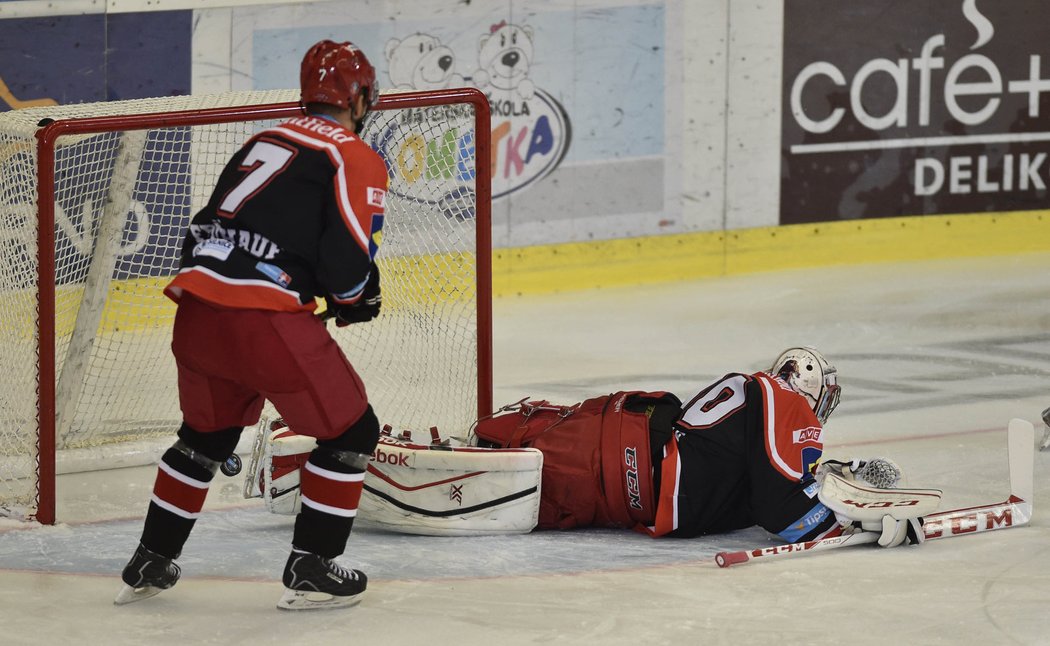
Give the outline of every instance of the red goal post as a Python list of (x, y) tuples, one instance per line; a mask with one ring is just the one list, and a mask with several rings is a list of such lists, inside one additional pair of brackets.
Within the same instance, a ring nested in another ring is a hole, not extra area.
[[(0, 113), (0, 177), (0, 204), (0, 256), (0, 327), (0, 419), (0, 515), (55, 523), (58, 456), (68, 456), (62, 473), (152, 462), (172, 439), (179, 422), (174, 366), (168, 347), (174, 306), (159, 291), (177, 268), (178, 251), (188, 218), (203, 205), (224, 163), (252, 133), (301, 113), (296, 91), (277, 91), (61, 106)], [(383, 240), (377, 260), (383, 275), (384, 315), (370, 324), (331, 330), (362, 376), (381, 422), (399, 428), (424, 430), (436, 424), (445, 434), (465, 433), (473, 420), (492, 411), (490, 114), (486, 96), (473, 88), (382, 94), (362, 136), (386, 158), (390, 176)], [(24, 189), (28, 176), (35, 178), (34, 204), (28, 204)], [(27, 140), (25, 119), (42, 126), (32, 131)], [(35, 411), (20, 407), (35, 398)]]

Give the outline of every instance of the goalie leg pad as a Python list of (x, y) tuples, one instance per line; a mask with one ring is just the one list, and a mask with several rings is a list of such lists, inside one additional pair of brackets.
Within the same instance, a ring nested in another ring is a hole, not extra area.
[(252, 476), (253, 470), (249, 468), (249, 476), (258, 477), (258, 490), (270, 512), (285, 515), (296, 515), (301, 509), (300, 469), (307, 461), (311, 452), (316, 448), (321, 449), (338, 461), (357, 471), (366, 471), (371, 454), (376, 446), (380, 432), (378, 420), (369, 404), (360, 419), (341, 434), (331, 439), (317, 440), (313, 437), (294, 433), (281, 420), (274, 424), (275, 430), (270, 431), (263, 442), (260, 459), (254, 469), (259, 475)]
[[(473, 448), (434, 448), (384, 438), (372, 455), (358, 514), (366, 522), (394, 532), (424, 535), (493, 535), (527, 533), (537, 525), (543, 453), (533, 449), (496, 450)], [(296, 515), (301, 509), (301, 469), (317, 445), (313, 438), (296, 434), (285, 428), (278, 428), (264, 441), (258, 471), (258, 490), (271, 514)]]
[(312, 437), (296, 434), (287, 428), (282, 428), (271, 432), (264, 444), (262, 458), (259, 471), (259, 488), (268, 510), (272, 513), (286, 515), (293, 515), (298, 513), (301, 507), (300, 470), (316, 446), (316, 441)]
[(540, 485), (543, 455), (536, 449), (488, 449), (471, 447), (423, 446), (381, 437), (368, 470), (360, 506), (360, 517), (365, 521), (382, 528), (401, 533), (428, 535), (494, 535), (527, 533), (536, 526), (539, 511)]

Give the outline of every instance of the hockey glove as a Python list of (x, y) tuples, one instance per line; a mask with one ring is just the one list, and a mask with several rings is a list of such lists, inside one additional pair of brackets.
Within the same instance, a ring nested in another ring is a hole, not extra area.
[(323, 318), (335, 318), (337, 327), (344, 327), (354, 323), (368, 322), (375, 318), (379, 315), (382, 303), (379, 269), (373, 260), (370, 266), (369, 275), (360, 299), (354, 303), (348, 305), (336, 303), (330, 296), (326, 296), (327, 309)]

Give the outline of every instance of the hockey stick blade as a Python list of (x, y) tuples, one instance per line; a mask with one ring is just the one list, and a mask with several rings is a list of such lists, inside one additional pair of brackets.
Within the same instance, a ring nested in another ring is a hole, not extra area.
[[(1029, 422), (1016, 418), (1010, 421), (1008, 428), (1008, 454), (1011, 496), (1003, 502), (930, 514), (924, 518), (924, 540), (933, 540), (1027, 525), (1032, 518), (1034, 482), (1034, 426)], [(878, 532), (859, 532), (820, 540), (732, 552), (721, 552), (714, 557), (719, 567), (724, 568), (770, 557), (784, 557), (875, 542), (880, 538)]]
[(1035, 435), (1034, 426), (1028, 421), (1015, 418), (1010, 421), (1008, 428), (1008, 453), (1011, 494), (1008, 499), (1000, 503), (943, 512), (926, 516), (924, 528), (925, 540), (932, 540), (1028, 525), (1031, 519), (1033, 510), (1034, 476), (1034, 447)]
[(1014, 496), (1026, 501), (1031, 509), (1034, 494), (1034, 443), (1035, 431), (1033, 423), (1016, 418), (1011, 420), (1008, 428), (1011, 492)]

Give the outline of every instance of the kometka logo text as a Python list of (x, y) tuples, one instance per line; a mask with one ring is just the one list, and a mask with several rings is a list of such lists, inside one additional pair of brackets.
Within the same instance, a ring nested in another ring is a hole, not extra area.
[(786, 4), (782, 136), (781, 223), (792, 223), (890, 216), (1044, 209), (1050, 174), (1050, 40), (1046, 37), (1045, 0), (976, 1), (914, 0), (906, 4), (888, 0), (845, 3), (828, 0), (794, 0)]

